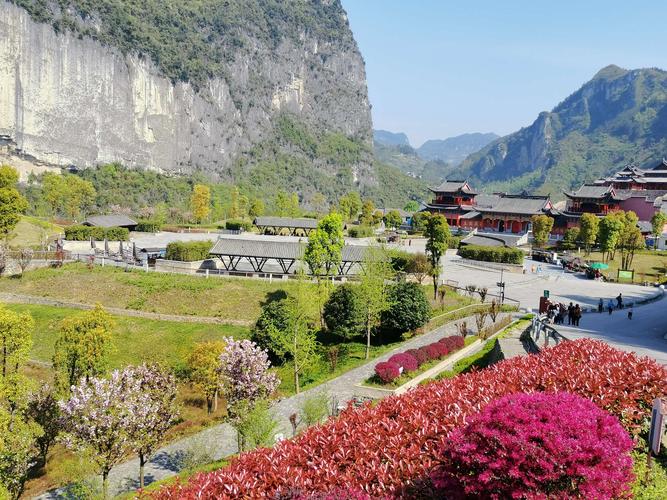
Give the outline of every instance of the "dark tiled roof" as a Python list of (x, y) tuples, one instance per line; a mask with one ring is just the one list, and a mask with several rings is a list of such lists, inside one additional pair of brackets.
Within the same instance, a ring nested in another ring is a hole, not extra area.
[(576, 191), (569, 193), (565, 193), (568, 197), (587, 198), (600, 199), (604, 198), (613, 193), (613, 188), (610, 186), (599, 185), (593, 184), (584, 184)]
[[(213, 255), (252, 257), (263, 258), (292, 259), (302, 259), (306, 244), (306, 243), (278, 241), (266, 241), (253, 239), (219, 238), (209, 252)], [(345, 245), (342, 250), (342, 260), (345, 262), (359, 262), (363, 261), (367, 246), (357, 245)]]
[(124, 215), (101, 215), (97, 216), (92, 216), (87, 218), (83, 223), (85, 225), (103, 227), (107, 228), (112, 227), (119, 227), (136, 226), (137, 222)]
[(477, 194), (468, 186), (467, 181), (455, 180), (448, 180), (435, 187), (429, 189), (433, 192), (455, 193), (460, 191), (467, 194)]
[(536, 196), (506, 195), (499, 197), (498, 201), (489, 208), (480, 207), (479, 205), (475, 208), (484, 213), (506, 213), (527, 215), (542, 214), (549, 201), (548, 197)]
[(316, 229), (318, 222), (316, 219), (306, 218), (275, 217), (274, 217), (268, 216), (255, 217), (254, 224), (259, 227), (284, 227), (304, 229)]

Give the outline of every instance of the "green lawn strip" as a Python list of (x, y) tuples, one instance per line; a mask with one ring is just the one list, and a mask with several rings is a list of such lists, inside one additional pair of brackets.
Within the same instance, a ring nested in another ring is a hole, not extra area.
[[(632, 486), (632, 497), (636, 500), (664, 500), (667, 496), (667, 449), (664, 445), (659, 456), (653, 458), (652, 466), (649, 471), (647, 464), (647, 454), (643, 451), (634, 451), (633, 454), (635, 481)], [(646, 448), (646, 444), (642, 444), (642, 448)]]
[[(431, 368), (445, 361), (453, 355), (460, 351), (460, 349), (457, 351), (453, 351), (443, 358), (429, 361), (421, 365), (416, 371), (403, 373), (402, 375), (390, 383), (385, 383), (381, 381), (377, 375), (373, 375), (364, 381), (362, 385), (384, 389), (398, 388)], [(466, 347), (477, 340), (477, 336), (474, 335), (465, 337), (465, 343), (464, 347)]]
[[(306, 390), (331, 380), (380, 356), (398, 347), (408, 341), (406, 340), (382, 345), (372, 345), (369, 359), (365, 360), (365, 343), (361, 342), (351, 342), (339, 345), (344, 346), (347, 350), (346, 355), (339, 359), (335, 370), (332, 371), (329, 363), (326, 358), (326, 353), (322, 350), (320, 358), (315, 367), (308, 373), (300, 376), (301, 385), (300, 390)], [(279, 389), (282, 395), (289, 396), (295, 394), (295, 390), (293, 380), (293, 366), (291, 362), (287, 362), (276, 367), (276, 371), (281, 381)]]
[(287, 279), (274, 281), (212, 277), (208, 279), (196, 276), (138, 271), (127, 272), (122, 268), (107, 266), (96, 266), (90, 270), (84, 263), (70, 263), (59, 269), (44, 268), (28, 272), (20, 279), (0, 279), (0, 291), (4, 292), (38, 296), (72, 302), (99, 303), (107, 307), (114, 307), (168, 314), (204, 316), (254, 321), (259, 316), (262, 303), (273, 297), (279, 297), (293, 290), (295, 284)]
[[(218, 340), (225, 336), (248, 339), (250, 330), (246, 327), (226, 325), (174, 322), (122, 316), (114, 316), (115, 325), (114, 334), (114, 350), (110, 358), (110, 368), (118, 368), (147, 361), (159, 361), (175, 367), (184, 363), (194, 343), (209, 340)], [(50, 363), (52, 358), (60, 321), (66, 317), (81, 313), (80, 310), (50, 306), (15, 304), (5, 306), (12, 310), (31, 313), (36, 324), (33, 334), (33, 346), (31, 352), (31, 359)]]
[[(635, 271), (634, 278), (634, 282), (639, 283), (646, 281), (652, 282), (656, 281), (663, 282), (667, 281), (667, 252), (661, 251), (642, 250), (635, 253), (631, 267)], [(612, 279), (616, 280), (617, 276), (617, 271), (620, 267), (621, 262), (620, 253), (617, 251), (615, 260), (610, 260), (606, 262), (609, 266), (609, 269), (601, 271), (603, 275)], [(578, 253), (574, 251), (574, 255), (590, 262), (605, 262), (602, 258), (602, 253), (595, 251), (588, 255), (583, 252)]]

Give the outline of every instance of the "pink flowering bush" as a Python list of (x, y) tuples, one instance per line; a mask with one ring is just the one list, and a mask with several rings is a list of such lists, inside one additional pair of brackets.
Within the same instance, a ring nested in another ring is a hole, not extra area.
[(397, 353), (390, 357), (388, 361), (396, 364), (403, 368), (404, 372), (412, 372), (418, 369), (419, 364), (416, 358), (411, 354), (406, 352), (404, 353)]
[(453, 431), (442, 441), (444, 445), (442, 463), (431, 475), (434, 486), (449, 496), (501, 499), (508, 498), (582, 498), (611, 499), (626, 495), (633, 479), (631, 452), (633, 442), (616, 417), (599, 408), (592, 401), (570, 393), (550, 393), (515, 394), (502, 397), (490, 403), (479, 413), (470, 417), (466, 425)]
[(390, 383), (396, 379), (401, 375), (400, 366), (395, 363), (387, 361), (378, 363), (375, 367), (375, 374), (385, 383)]
[(268, 357), (268, 353), (250, 340), (236, 340), (230, 337), (223, 338), (226, 346), (220, 357), (220, 363), (219, 370), (226, 400), (231, 410), (241, 402), (253, 403), (272, 394), (281, 382), (274, 373), (268, 372), (271, 365)]

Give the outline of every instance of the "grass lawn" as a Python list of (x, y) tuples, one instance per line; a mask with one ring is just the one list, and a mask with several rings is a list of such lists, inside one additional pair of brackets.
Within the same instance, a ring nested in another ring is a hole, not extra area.
[[(202, 341), (219, 339), (225, 336), (240, 338), (249, 336), (249, 328), (240, 326), (162, 321), (130, 317), (114, 316), (115, 326), (113, 337), (115, 349), (110, 358), (110, 368), (119, 368), (131, 364), (137, 364), (143, 361), (157, 361), (165, 363), (169, 366), (177, 366), (184, 362), (194, 343)], [(9, 304), (7, 308), (17, 311), (30, 313), (35, 320), (36, 325), (33, 334), (33, 345), (30, 356), (34, 360), (50, 362), (52, 358), (60, 321), (64, 318), (82, 312), (74, 309), (37, 305)]]
[(261, 306), (268, 298), (285, 292), (289, 293), (295, 286), (293, 282), (276, 280), (272, 284), (264, 280), (225, 278), (204, 278), (195, 276), (138, 271), (126, 272), (122, 268), (96, 266), (91, 270), (84, 263), (72, 263), (57, 269), (44, 268), (28, 272), (21, 278), (0, 279), (0, 291), (39, 296), (73, 302), (78, 302), (159, 313), (183, 315), (208, 316), (254, 322), (260, 314)]
[(63, 232), (63, 228), (46, 221), (34, 217), (22, 216), (20, 221), (14, 229), (9, 235), (9, 246), (14, 248), (33, 247), (42, 246), (44, 238), (48, 238)]
[[(642, 251), (635, 254), (631, 268), (635, 270), (634, 278), (634, 282), (641, 283), (644, 281), (654, 282), (658, 281), (663, 282), (667, 279), (667, 254), (664, 252)], [(621, 265), (620, 253), (616, 251), (616, 258), (607, 262), (609, 269), (601, 271), (603, 275), (616, 280), (617, 272)], [(592, 251), (590, 255), (584, 255), (583, 251), (579, 253), (574, 252), (574, 254), (590, 262), (598, 261), (603, 262), (601, 252)]]

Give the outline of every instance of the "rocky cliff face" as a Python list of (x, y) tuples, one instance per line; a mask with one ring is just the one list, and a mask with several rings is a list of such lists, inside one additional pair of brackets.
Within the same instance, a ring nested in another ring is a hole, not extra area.
[(559, 104), (550, 112), (542, 112), (531, 125), (495, 141), (463, 162), (459, 175), (468, 175), (473, 182), (486, 185), (490, 189), (520, 190), (526, 189), (559, 195), (562, 189), (568, 189), (617, 170), (629, 162), (636, 162), (639, 166), (650, 165), (667, 154), (667, 72), (655, 68), (627, 70), (614, 66), (608, 66), (600, 71), (589, 81)]
[(334, 37), (320, 37), (303, 28), (298, 37), (281, 37), (274, 47), (248, 33), (243, 37), (244, 53), (252, 56), (224, 59), (224, 77), (209, 77), (198, 83), (167, 78), (148, 57), (104, 45), (90, 37), (66, 30), (57, 33), (52, 24), (36, 22), (26, 10), (7, 1), (0, 1), (0, 140), (23, 153), (52, 164), (88, 166), (117, 161), (129, 166), (176, 172), (202, 171), (215, 176), (223, 176), (241, 154), (272, 135), (274, 117), (283, 112), (288, 112), (316, 130), (342, 132), (370, 145), (371, 121), (366, 87), (364, 63), (348, 29), (346, 36), (352, 43), (342, 43)]

